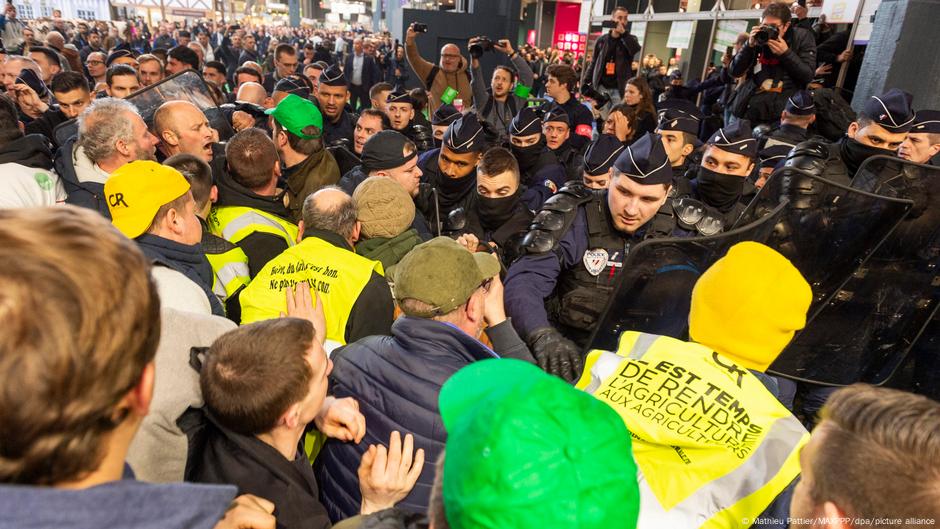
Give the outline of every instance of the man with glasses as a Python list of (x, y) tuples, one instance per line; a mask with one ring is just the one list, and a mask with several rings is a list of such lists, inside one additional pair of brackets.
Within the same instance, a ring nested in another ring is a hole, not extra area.
[(447, 44), (441, 48), (439, 65), (435, 65), (421, 57), (414, 39), (418, 35), (413, 24), (407, 29), (406, 42), (406, 55), (409, 63), (430, 94), (429, 103), (429, 112), (433, 113), (441, 103), (449, 103), (459, 98), (466, 109), (472, 105), (472, 91), (471, 80), (468, 70), (468, 62), (460, 53), (459, 47), (454, 44)]
[[(404, 315), (392, 324), (390, 336), (369, 336), (333, 352), (334, 369), (330, 379), (336, 397), (355, 397), (369, 425), (364, 442), (359, 444), (327, 442), (317, 459), (316, 471), (327, 510), (334, 520), (358, 512), (360, 498), (356, 497), (358, 461), (368, 444), (389, 436), (392, 430), (413, 432), (428, 455), (428, 461), (436, 460), (442, 451), (446, 437), (437, 406), (439, 392), (445, 381), (463, 367), (479, 360), (502, 357), (533, 361), (525, 345), (513, 329), (503, 309), (503, 289), (499, 278), (500, 266), (496, 257), (488, 253), (471, 253), (459, 243), (448, 237), (438, 237), (413, 248), (396, 266), (392, 275), (394, 296)], [(432, 465), (426, 465), (416, 486), (399, 506), (409, 511), (422, 512), (427, 509), (434, 471)], [(478, 340), (485, 325), (492, 349)]]
[(88, 72), (88, 76), (93, 87), (100, 83), (105, 83), (107, 74), (106, 57), (103, 52), (92, 52), (87, 57), (85, 64)]

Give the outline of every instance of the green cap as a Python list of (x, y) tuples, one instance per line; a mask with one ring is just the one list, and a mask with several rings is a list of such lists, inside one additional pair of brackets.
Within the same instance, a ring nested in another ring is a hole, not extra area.
[(435, 307), (425, 313), (409, 313), (414, 316), (427, 317), (442, 315), (450, 312), (466, 302), (471, 296), (486, 280), (495, 276), (500, 272), (499, 262), (493, 255), (486, 253), (470, 253), (465, 247), (448, 237), (438, 237), (414, 247), (392, 270), (394, 285), (393, 289), (396, 300), (414, 299)]
[[(281, 126), (293, 134), (304, 139), (315, 139), (322, 136), (323, 124), (323, 118), (321, 112), (314, 103), (295, 94), (288, 94), (275, 108), (266, 110), (265, 114), (272, 115)], [(321, 135), (311, 136), (302, 132), (307, 126), (315, 126), (321, 131)]]
[(454, 529), (544, 529), (567, 528), (590, 529), (631, 529), (636, 528), (640, 498), (636, 466), (632, 453), (630, 435), (622, 419), (610, 406), (525, 362), (509, 359), (493, 359), (475, 362), (457, 372), (443, 386), (439, 395), (439, 409), (448, 435), (443, 473), (443, 499), (448, 525)]

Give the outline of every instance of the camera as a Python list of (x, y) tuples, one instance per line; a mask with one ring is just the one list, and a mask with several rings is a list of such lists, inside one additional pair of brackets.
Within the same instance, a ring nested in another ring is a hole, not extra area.
[(469, 47), (469, 52), (472, 57), (478, 59), (486, 52), (493, 50), (493, 41), (487, 37), (478, 37)]
[(770, 40), (777, 40), (779, 37), (779, 30), (776, 26), (770, 25), (763, 25), (755, 35), (755, 39), (758, 45), (767, 45)]
[(413, 31), (417, 33), (426, 33), (428, 30), (428, 25), (424, 23), (414, 23), (412, 26)]
[(582, 84), (580, 91), (582, 95), (593, 100), (597, 108), (605, 107), (610, 101), (610, 96), (601, 93), (592, 86), (588, 84)]

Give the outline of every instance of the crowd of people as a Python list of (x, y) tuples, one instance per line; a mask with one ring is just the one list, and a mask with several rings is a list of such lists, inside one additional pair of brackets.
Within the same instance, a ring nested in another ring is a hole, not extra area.
[[(616, 7), (588, 58), (487, 37), (443, 46), (433, 58), (421, 54), (422, 25), (408, 26), (401, 44), (388, 34), (204, 22), (186, 25), (45, 20), (21, 21), (9, 2), (0, 21), (3, 88), (0, 105), (0, 421), (0, 527), (432, 528), (793, 527), (934, 527), (940, 514), (940, 404), (920, 394), (857, 384), (838, 390), (772, 375), (768, 369), (806, 324), (817, 291), (787, 254), (757, 242), (740, 242), (696, 277), (688, 311), (671, 316), (687, 324), (687, 340), (623, 329), (614, 351), (589, 350), (634, 247), (649, 240), (707, 238), (741, 226), (749, 202), (785, 167), (795, 167), (847, 189), (867, 159), (878, 155), (927, 166), (940, 151), (940, 110), (915, 109), (912, 96), (897, 87), (870, 98), (856, 114), (832, 88), (831, 66), (853, 58), (823, 21), (808, 21), (804, 4), (773, 3), (703, 79), (684, 82), (675, 63), (640, 54), (626, 8)], [(485, 75), (480, 58), (495, 53), (499, 65)], [(186, 79), (189, 95), (165, 88)]]

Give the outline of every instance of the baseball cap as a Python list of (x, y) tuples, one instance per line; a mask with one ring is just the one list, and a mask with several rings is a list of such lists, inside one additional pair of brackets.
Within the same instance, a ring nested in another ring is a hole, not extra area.
[(443, 471), (443, 498), (448, 524), (454, 529), (528, 529), (532, 528), (631, 529), (636, 527), (640, 495), (630, 435), (622, 419), (610, 406), (525, 362), (511, 359), (488, 359), (470, 364), (453, 375), (443, 386), (439, 394), (439, 409), (448, 435)]
[(151, 224), (160, 208), (184, 195), (190, 189), (190, 185), (180, 172), (173, 168), (148, 160), (140, 160), (124, 164), (112, 173), (105, 183), (104, 190), (112, 220), (112, 224), (128, 238), (135, 239), (144, 233)]
[(476, 290), (487, 280), (497, 275), (500, 271), (500, 264), (493, 255), (486, 253), (471, 253), (464, 247), (449, 237), (437, 237), (413, 248), (390, 272), (394, 282), (393, 292), (396, 300), (413, 299), (430, 305), (434, 309), (420, 313), (410, 313), (410, 315), (421, 317), (431, 317), (449, 313), (467, 301)]
[[(266, 110), (265, 114), (271, 115), (280, 125), (293, 134), (304, 139), (315, 139), (322, 136), (323, 124), (323, 118), (321, 113), (314, 103), (309, 100), (292, 93), (279, 102), (275, 108)], [(302, 132), (307, 126), (315, 126), (322, 131), (320, 135), (314, 136), (308, 135)]]

